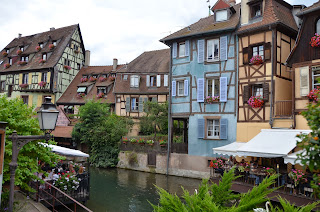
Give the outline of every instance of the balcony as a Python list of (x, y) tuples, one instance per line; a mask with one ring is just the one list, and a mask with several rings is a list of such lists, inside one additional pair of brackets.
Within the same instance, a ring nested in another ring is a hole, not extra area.
[(14, 86), (13, 90), (15, 91), (26, 92), (49, 92), (50, 90), (50, 85), (51, 84), (47, 83), (43, 86), (41, 86), (37, 83), (32, 83), (34, 84), (29, 84), (25, 87), (20, 87), (20, 85), (14, 85)]
[(292, 118), (293, 114), (292, 109), (292, 100), (283, 100), (279, 101), (275, 101), (274, 108), (274, 118)]

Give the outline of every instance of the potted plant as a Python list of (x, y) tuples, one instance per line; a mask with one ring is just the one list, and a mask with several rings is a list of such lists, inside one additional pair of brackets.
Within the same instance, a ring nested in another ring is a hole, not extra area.
[(131, 144), (135, 144), (137, 141), (137, 139), (133, 138), (131, 138), (130, 141)]
[(267, 175), (271, 175), (276, 174), (276, 172), (273, 168), (267, 167), (263, 167), (264, 172), (268, 173), (267, 174)]
[(82, 98), (86, 96), (85, 93), (77, 93), (77, 98)]
[(20, 84), (19, 86), (22, 88), (27, 88), (28, 86), (28, 84)]
[(294, 184), (296, 188), (299, 183), (303, 183), (307, 182), (307, 179), (304, 173), (300, 170), (298, 170), (292, 169), (290, 173), (288, 175), (294, 182)]
[(42, 48), (39, 46), (38, 45), (35, 49), (37, 50), (35, 51), (40, 51)]
[(40, 59), (39, 63), (42, 64), (46, 62), (46, 60), (42, 59)]
[(144, 145), (145, 143), (144, 139), (140, 138), (139, 138), (137, 142), (139, 143), (137, 144)]
[(320, 88), (318, 85), (317, 88), (314, 89), (310, 91), (308, 95), (306, 96), (310, 99), (308, 100), (311, 101), (315, 103), (319, 102), (318, 101), (318, 97), (320, 94)]
[(224, 163), (222, 162), (224, 161), (219, 158), (217, 158), (211, 161), (210, 162), (210, 167), (215, 169), (222, 168)]
[(146, 143), (151, 146), (155, 145), (154, 144), (154, 141), (152, 140), (147, 140)]
[(87, 82), (88, 78), (87, 80), (87, 77), (82, 77), (80, 81), (82, 82), (80, 83)]
[(250, 64), (257, 65), (264, 63), (263, 62), (263, 60), (261, 56), (257, 55), (255, 56), (253, 56), (250, 60)]
[(76, 177), (75, 175), (71, 175), (71, 174), (67, 172), (66, 174), (64, 173), (62, 173), (57, 181), (54, 181), (53, 184), (54, 185), (61, 190), (67, 193), (70, 193), (77, 190), (79, 186), (79, 182), (81, 179)]
[(2, 54), (5, 58), (8, 54), (7, 52), (2, 52)]
[(44, 87), (46, 86), (47, 82), (43, 81), (42, 81), (38, 83), (39, 86), (43, 88)]
[(91, 76), (89, 79), (90, 82), (95, 82), (97, 79), (95, 77)]
[(24, 65), (28, 63), (25, 61), (18, 61), (19, 62), (16, 64), (20, 65)]
[(264, 102), (264, 100), (259, 96), (251, 96), (247, 102), (252, 108), (261, 108), (263, 106)]
[(17, 50), (16, 54), (17, 53), (19, 56), (22, 52), (22, 50)]
[(211, 104), (215, 102), (219, 102), (220, 97), (218, 96), (207, 96), (206, 98), (206, 102), (209, 104)]
[(99, 76), (99, 81), (102, 82), (106, 81), (106, 77), (101, 76), (100, 78)]
[(99, 94), (97, 94), (97, 98), (103, 98), (105, 94), (103, 92), (99, 92)]
[(123, 144), (127, 144), (128, 140), (129, 141), (127, 137), (124, 137), (122, 140)]
[(11, 65), (9, 63), (5, 63), (4, 66), (5, 68), (9, 68)]
[(166, 146), (167, 142), (168, 141), (163, 139), (159, 141), (159, 145), (162, 146)]
[(320, 47), (320, 35), (316, 33), (315, 32), (315, 36), (312, 37), (310, 43), (312, 47)]
[(49, 44), (49, 49), (51, 50), (55, 48), (55, 45), (53, 44)]
[(64, 65), (64, 69), (67, 70), (71, 70), (71, 67), (67, 65)]

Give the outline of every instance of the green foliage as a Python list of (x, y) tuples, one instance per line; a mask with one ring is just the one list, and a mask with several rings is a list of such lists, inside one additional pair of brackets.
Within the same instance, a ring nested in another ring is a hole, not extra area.
[(140, 132), (145, 135), (150, 135), (148, 134), (154, 133), (156, 138), (156, 136), (157, 132), (163, 133), (167, 133), (168, 129), (168, 104), (167, 102), (163, 103), (160, 103), (152, 101), (149, 101), (144, 103), (144, 112), (146, 112), (146, 116), (140, 119)]
[(267, 201), (267, 195), (273, 192), (276, 189), (268, 189), (275, 181), (278, 175), (271, 176), (263, 180), (262, 183), (246, 193), (242, 194), (235, 194), (231, 192), (232, 181), (236, 179), (233, 169), (223, 175), (221, 180), (218, 185), (216, 184), (209, 185), (207, 180), (203, 180), (202, 184), (199, 186), (198, 191), (193, 194), (189, 194), (189, 192), (183, 189), (183, 194), (181, 198), (174, 194), (170, 194), (162, 188), (157, 187), (160, 196), (159, 205), (152, 205), (155, 212), (174, 211), (196, 212), (201, 211), (216, 212), (220, 211), (229, 212), (246, 212), (252, 210), (262, 203)]
[(274, 207), (271, 204), (271, 208), (270, 212), (305, 212), (310, 212), (317, 207), (320, 203), (320, 201), (314, 202), (312, 204), (308, 204), (305, 206), (301, 207), (297, 207), (293, 204), (289, 204), (291, 203), (285, 199), (284, 199), (280, 196), (278, 196), (278, 199), (281, 205), (281, 207), (278, 206)]
[(80, 117), (79, 122), (75, 126), (72, 133), (72, 136), (75, 141), (79, 143), (84, 143), (88, 145), (90, 150), (90, 163), (96, 167), (115, 167), (118, 161), (119, 146), (122, 136), (126, 135), (129, 129), (133, 123), (131, 120), (110, 113), (110, 109), (108, 104), (103, 104), (98, 101), (90, 100), (84, 105), (80, 107), (79, 114)]
[[(21, 99), (9, 99), (3, 96), (0, 99), (0, 120), (8, 123), (6, 130), (6, 135), (7, 135), (5, 148), (4, 169), (4, 174), (3, 178), (4, 182), (10, 182), (9, 163), (11, 162), (12, 152), (12, 142), (8, 139), (8, 135), (11, 135), (15, 129), (19, 135), (37, 135), (44, 134), (40, 131), (38, 120), (35, 113), (32, 108), (28, 107)], [(52, 152), (50, 148), (44, 146), (38, 143), (40, 141), (32, 141), (25, 145), (20, 151), (18, 157), (18, 166), (16, 171), (15, 180), (15, 184), (26, 190), (32, 190), (27, 184), (33, 179), (38, 179), (34, 174), (36, 172), (42, 172), (38, 164), (38, 160), (44, 162), (53, 166), (55, 162), (56, 162), (64, 158)], [(49, 141), (50, 144), (56, 144), (55, 142)]]

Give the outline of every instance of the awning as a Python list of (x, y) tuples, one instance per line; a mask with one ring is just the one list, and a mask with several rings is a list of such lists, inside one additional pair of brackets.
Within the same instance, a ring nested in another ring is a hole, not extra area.
[(227, 145), (215, 148), (213, 148), (213, 153), (215, 154), (219, 154), (233, 156), (237, 156), (237, 152), (238, 148), (239, 148), (243, 145), (247, 143), (244, 142), (235, 142), (231, 143)]
[(50, 151), (57, 153), (61, 155), (67, 156), (82, 157), (89, 157), (89, 155), (85, 153), (81, 152), (83, 151), (68, 148), (55, 145), (47, 144), (43, 143), (43, 145), (50, 147), (52, 150)]
[(285, 164), (290, 163), (294, 165), (294, 164), (298, 164), (302, 165), (301, 160), (297, 160), (297, 154), (300, 154), (304, 152), (304, 150), (299, 150), (299, 151), (289, 154), (288, 155), (284, 157), (284, 162)]
[(78, 93), (85, 92), (86, 88), (87, 87), (78, 87), (77, 92)]
[(285, 156), (296, 147), (296, 144), (298, 139), (295, 135), (303, 133), (304, 134), (308, 134), (312, 131), (308, 130), (293, 130), (271, 129), (262, 129), (260, 133), (244, 145), (237, 149), (237, 155), (242, 156), (263, 157), (268, 158), (283, 157)]

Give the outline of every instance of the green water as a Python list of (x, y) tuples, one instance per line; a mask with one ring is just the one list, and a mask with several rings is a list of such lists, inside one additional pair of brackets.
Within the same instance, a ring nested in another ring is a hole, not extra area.
[(182, 194), (181, 186), (193, 193), (194, 189), (198, 187), (200, 180), (187, 178), (170, 176), (166, 177), (165, 175), (148, 173), (122, 169), (100, 169), (90, 168), (90, 200), (85, 205), (92, 210), (96, 212), (102, 212), (106, 211), (115, 212), (124, 212), (128, 211), (133, 212), (137, 212), (152, 211), (152, 208), (148, 201), (157, 205), (159, 197), (154, 186), (155, 185), (165, 189), (171, 193)]

